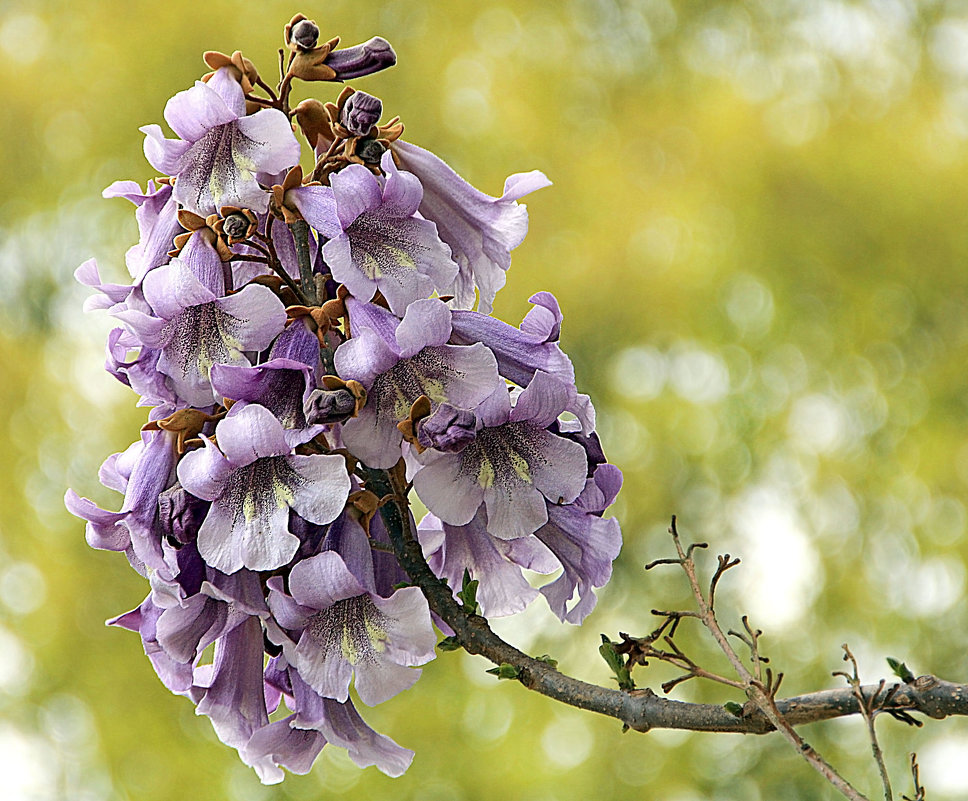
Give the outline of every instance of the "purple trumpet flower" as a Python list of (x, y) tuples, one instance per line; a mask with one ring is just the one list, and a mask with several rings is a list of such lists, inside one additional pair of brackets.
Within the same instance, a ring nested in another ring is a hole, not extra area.
[(285, 593), (281, 577), (269, 578), (269, 603), (273, 618), (267, 623), (270, 640), (282, 646), (286, 658), (318, 695), (342, 702), (347, 700), (351, 677), (355, 674), (355, 686), (361, 700), (371, 707), (412, 686), (421, 672), (410, 668), (433, 660), (436, 641), (426, 600), (417, 587), (398, 589), (390, 598), (384, 598), (364, 588), (335, 551), (326, 551), (294, 565), (289, 577), (289, 594)]
[(401, 456), (402, 435), (396, 424), (408, 416), (412, 404), (422, 395), (427, 395), (433, 404), (447, 403), (457, 408), (473, 409), (503, 384), (498, 377), (493, 355), (482, 345), (456, 346), (446, 344), (451, 335), (451, 312), (441, 300), (429, 299), (412, 302), (401, 321), (382, 308), (352, 300), (347, 301), (354, 337), (336, 349), (335, 363), (339, 376), (345, 380), (356, 379), (368, 390), (368, 401), (357, 417), (343, 424), (343, 438), (347, 448), (370, 467), (385, 468), (393, 466)]
[[(573, 504), (562, 506), (548, 505), (548, 523), (535, 532), (535, 537), (543, 542), (562, 564), (564, 571), (555, 581), (541, 588), (551, 609), (562, 621), (579, 624), (595, 606), (596, 598), (592, 588), (604, 586), (611, 577), (612, 563), (621, 550), (622, 540), (619, 522), (616, 518), (603, 518), (602, 513), (614, 500), (622, 484), (622, 473), (615, 465), (601, 464), (594, 468), (593, 476), (586, 480), (585, 487)], [(567, 607), (577, 592), (577, 602)]]
[(141, 439), (121, 454), (116, 454), (106, 461), (101, 473), (102, 484), (125, 494), (120, 512), (111, 512), (102, 509), (88, 499), (79, 497), (72, 489), (67, 491), (64, 502), (71, 513), (87, 521), (86, 536), (88, 544), (94, 548), (126, 552), (131, 564), (144, 574), (149, 569), (163, 569), (165, 564), (161, 546), (161, 532), (155, 525), (158, 496), (175, 483), (175, 434), (167, 431), (142, 431)]
[(616, 518), (603, 518), (602, 513), (613, 502), (622, 482), (621, 470), (611, 465), (596, 464), (580, 495), (571, 504), (559, 505), (546, 502), (549, 521), (532, 535), (512, 540), (500, 540), (489, 533), (487, 516), (483, 506), (467, 525), (455, 526), (445, 523), (432, 514), (427, 514), (418, 526), (419, 541), (434, 573), (446, 580), (456, 594), (460, 588), (465, 570), (480, 583), (477, 595), (483, 614), (491, 617), (521, 612), (538, 594), (524, 578), (521, 568), (545, 574), (562, 569), (562, 574), (540, 589), (553, 613), (564, 622), (579, 624), (593, 609), (597, 600), (594, 589), (605, 585), (611, 577), (612, 563), (621, 549), (621, 530)]
[(442, 453), (429, 450), (416, 458), (425, 464), (414, 476), (414, 487), (427, 508), (442, 520), (453, 525), (465, 525), (474, 518), (482, 503), (487, 507), (487, 531), (497, 538), (510, 539), (528, 536), (548, 521), (546, 499), (553, 504), (572, 503), (583, 488), (587, 471), (585, 452), (580, 445), (548, 430), (566, 408), (570, 396), (566, 385), (550, 375), (539, 371), (512, 408), (506, 391), (500, 389), (477, 411), (482, 423), (475, 440), (458, 453)]
[(167, 376), (175, 392), (186, 404), (200, 408), (212, 405), (214, 397), (210, 381), (210, 371), (215, 364), (250, 365), (243, 351), (265, 349), (283, 329), (286, 317), (282, 302), (266, 287), (250, 284), (234, 295), (219, 298), (215, 291), (221, 291), (220, 272), (211, 272), (201, 281), (186, 261), (176, 258), (169, 264), (155, 269), (146, 275), (143, 286), (145, 298), (153, 311), (153, 315), (132, 308), (111, 312), (127, 325), (132, 336), (142, 345), (160, 352), (156, 367), (159, 372)]
[(134, 181), (117, 181), (102, 191), (102, 196), (106, 198), (123, 197), (137, 206), (136, 216), (140, 233), (140, 242), (129, 249), (125, 256), (126, 264), (135, 284), (139, 284), (149, 270), (168, 262), (168, 251), (172, 249), (174, 237), (182, 232), (177, 216), (177, 205), (170, 184), (161, 184), (156, 187), (153, 181), (148, 181), (144, 194)]
[[(386, 775), (394, 777), (401, 775), (407, 770), (413, 758), (413, 752), (398, 745), (389, 738), (376, 732), (365, 723), (350, 700), (342, 703), (333, 699), (322, 697), (309, 686), (296, 668), (287, 662), (284, 655), (271, 659), (265, 671), (266, 687), (285, 696), (287, 706), (296, 713), (285, 720), (293, 729), (318, 732), (330, 745), (346, 749), (353, 762), (362, 768), (374, 765)], [(250, 741), (250, 751), (255, 750)]]
[(344, 284), (354, 297), (368, 302), (378, 290), (383, 294), (395, 315), (402, 317), (410, 303), (430, 296), (435, 289), (442, 290), (452, 283), (459, 269), (450, 256), (450, 249), (438, 238), (436, 225), (416, 215), (424, 193), (414, 174), (398, 171), (390, 152), (384, 154), (382, 164), (387, 179), (379, 179), (362, 165), (352, 164), (331, 177), (332, 193), (325, 192), (323, 187), (297, 187), (288, 193), (304, 218), (328, 240), (321, 251), (335, 280)]
[(300, 539), (289, 531), (290, 508), (310, 522), (324, 524), (334, 520), (343, 509), (351, 485), (343, 458), (335, 455), (291, 455), (292, 448), (312, 438), (315, 433), (312, 429), (286, 430), (268, 410), (258, 405), (249, 404), (229, 414), (216, 428), (218, 446), (210, 439), (204, 437), (205, 448), (188, 453), (178, 465), (178, 477), (185, 489), (200, 498), (212, 501), (212, 505), (198, 533), (198, 549), (205, 563), (229, 575), (243, 567), (253, 570), (273, 570), (288, 563), (299, 549)]
[(315, 385), (314, 368), (319, 358), (318, 339), (298, 320), (277, 337), (270, 352), (270, 360), (256, 366), (213, 365), (210, 375), (213, 388), (218, 395), (239, 402), (255, 403), (265, 407), (287, 428), (304, 428), (308, 425), (303, 407)]
[(399, 158), (402, 167), (417, 176), (424, 190), (419, 210), (422, 215), (435, 223), (441, 240), (450, 247), (453, 258), (459, 266), (459, 272), (452, 286), (446, 288), (442, 294), (453, 294), (456, 307), (469, 309), (475, 304), (475, 286), (479, 294), (479, 312), (490, 313), (495, 295), (506, 281), (505, 271), (510, 267), (510, 251), (520, 245), (527, 233), (528, 219), (526, 207), (516, 202), (522, 197), (552, 183), (539, 170), (511, 175), (506, 181), (503, 196), (495, 198), (481, 192), (469, 184), (433, 153), (398, 139), (391, 147)]
[(484, 343), (495, 355), (501, 376), (521, 387), (527, 387), (538, 370), (551, 374), (567, 385), (571, 396), (565, 410), (576, 415), (586, 435), (595, 427), (595, 413), (589, 397), (577, 392), (573, 365), (558, 343), (563, 318), (556, 298), (550, 292), (538, 292), (529, 299), (533, 306), (517, 328), (488, 315), (472, 311), (455, 310), (452, 319), (453, 333), (450, 341), (455, 344)]
[(199, 81), (192, 88), (179, 93), (169, 100), (164, 113), (165, 119), (180, 139), (166, 140), (159, 125), (149, 125), (140, 129), (146, 134), (144, 149), (147, 159), (156, 169), (176, 178), (174, 197), (183, 207), (204, 217), (229, 204), (264, 213), (268, 206), (268, 194), (257, 182), (256, 173), (278, 173), (298, 163), (300, 150), (285, 114), (275, 109), (264, 109), (246, 117), (243, 90), (226, 67), (215, 72), (207, 83)]
[(443, 522), (433, 514), (426, 515), (418, 524), (418, 536), (429, 565), (436, 575), (445, 579), (456, 595), (461, 588), (465, 570), (480, 583), (476, 597), (483, 615), (489, 617), (510, 615), (523, 611), (539, 594), (524, 577), (522, 568), (545, 574), (560, 570), (560, 563), (541, 541), (532, 536), (509, 540), (499, 539), (488, 534), (486, 510), (482, 506), (471, 522), (463, 526), (452, 526)]

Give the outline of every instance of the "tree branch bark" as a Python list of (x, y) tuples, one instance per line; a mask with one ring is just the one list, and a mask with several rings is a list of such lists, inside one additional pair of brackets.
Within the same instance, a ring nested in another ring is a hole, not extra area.
[[(591, 684), (563, 674), (548, 663), (529, 656), (495, 635), (485, 618), (467, 612), (455, 598), (449, 586), (433, 574), (414, 535), (412, 521), (402, 488), (385, 471), (367, 470), (367, 486), (380, 497), (393, 496), (397, 501), (384, 504), (379, 511), (401, 564), (415, 585), (421, 588), (433, 612), (451, 628), (465, 651), (483, 656), (496, 665), (509, 664), (517, 670), (516, 680), (526, 688), (566, 704), (614, 718), (639, 732), (657, 729), (764, 734), (776, 729), (750, 701), (739, 716), (719, 705), (683, 702), (661, 697), (648, 688), (628, 692)], [(918, 712), (936, 720), (952, 715), (968, 715), (968, 686), (927, 675), (900, 685), (880, 711)], [(843, 687), (775, 700), (776, 708), (792, 727), (862, 713), (853, 688)], [(866, 685), (859, 688), (866, 700), (884, 689), (879, 685)]]

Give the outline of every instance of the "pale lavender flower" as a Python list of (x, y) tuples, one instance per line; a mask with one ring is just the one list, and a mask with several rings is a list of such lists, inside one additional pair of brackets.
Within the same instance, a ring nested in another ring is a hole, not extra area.
[(522, 611), (540, 594), (529, 583), (522, 573), (522, 568), (545, 574), (560, 570), (560, 563), (541, 541), (533, 536), (507, 540), (491, 536), (487, 531), (487, 515), (482, 505), (472, 521), (463, 526), (450, 526), (431, 513), (426, 515), (418, 525), (418, 537), (429, 565), (436, 575), (446, 580), (455, 594), (461, 589), (465, 570), (469, 573), (470, 577), (479, 581), (476, 597), (483, 615), (488, 617), (511, 615)]
[(289, 531), (290, 508), (309, 521), (320, 524), (331, 522), (343, 509), (350, 487), (350, 482), (343, 458), (335, 455), (291, 455), (292, 447), (313, 438), (313, 429), (286, 430), (266, 408), (251, 403), (229, 414), (216, 428), (218, 447), (208, 438), (204, 438), (205, 448), (188, 453), (178, 465), (178, 477), (185, 489), (199, 497), (213, 502), (198, 535), (198, 549), (206, 563), (228, 575), (244, 567), (254, 570), (272, 570), (288, 563), (299, 549), (300, 539)]
[(197, 701), (197, 713), (209, 717), (217, 735), (222, 742), (237, 749), (245, 762), (244, 748), (253, 734), (269, 723), (263, 676), (264, 652), (264, 639), (263, 630), (258, 617), (250, 616), (219, 638), (215, 644), (213, 665), (205, 670), (196, 669), (192, 691)]
[(240, 751), (240, 756), (245, 763), (254, 767), (262, 783), (267, 785), (281, 782), (285, 777), (282, 767), (297, 775), (309, 774), (316, 758), (327, 743), (325, 736), (317, 730), (298, 728), (294, 725), (297, 717), (294, 713), (286, 718), (271, 722), (255, 731)]
[(417, 458), (425, 465), (414, 476), (414, 488), (429, 510), (447, 523), (459, 525), (470, 523), (483, 503), (487, 510), (487, 531), (501, 539), (512, 539), (529, 535), (548, 521), (546, 499), (552, 503), (572, 503), (582, 490), (587, 472), (585, 452), (580, 445), (548, 430), (567, 406), (569, 395), (566, 385), (548, 374), (539, 371), (511, 408), (508, 392), (499, 390), (477, 411), (482, 423), (475, 440), (458, 453), (444, 453), (428, 450)]
[(586, 435), (595, 427), (595, 413), (589, 397), (577, 392), (573, 364), (558, 344), (563, 317), (556, 299), (550, 292), (538, 292), (529, 299), (533, 306), (517, 328), (491, 316), (472, 311), (457, 310), (453, 311), (451, 343), (458, 344), (483, 343), (494, 353), (501, 376), (521, 387), (526, 387), (539, 369), (556, 377), (568, 387), (570, 398), (565, 410), (577, 416)]
[(560, 575), (540, 589), (553, 613), (564, 622), (579, 624), (593, 609), (597, 600), (594, 589), (605, 585), (611, 577), (612, 563), (620, 551), (622, 542), (619, 522), (614, 518), (603, 518), (602, 513), (613, 501), (622, 484), (621, 470), (611, 465), (596, 462), (596, 457), (589, 451), (592, 476), (585, 481), (585, 487), (572, 504), (560, 505), (547, 502), (548, 522), (532, 535), (512, 540), (500, 539), (489, 533), (487, 515), (483, 505), (469, 523), (459, 526), (449, 525), (430, 513), (418, 525), (419, 540), (432, 571), (447, 581), (455, 594), (460, 590), (465, 569), (480, 584), (476, 595), (484, 615), (497, 616), (521, 612), (538, 594), (522, 575), (522, 569), (547, 574), (562, 570)]
[(161, 534), (155, 523), (158, 495), (175, 483), (175, 434), (162, 430), (142, 432), (140, 440), (130, 446), (128, 450), (107, 460), (101, 472), (102, 484), (125, 494), (120, 512), (111, 512), (102, 509), (88, 499), (79, 497), (73, 490), (68, 490), (64, 502), (71, 513), (87, 521), (86, 531), (87, 541), (94, 548), (126, 552), (132, 565), (143, 572), (147, 569), (159, 569), (165, 567), (161, 546)]
[(280, 577), (269, 578), (269, 603), (273, 618), (267, 623), (270, 638), (282, 647), (287, 660), (318, 694), (342, 702), (347, 700), (351, 677), (355, 675), (355, 689), (364, 703), (373, 706), (412, 686), (421, 672), (412, 668), (430, 661), (434, 656), (435, 639), (426, 600), (417, 587), (399, 589), (388, 599), (364, 589), (335, 551), (327, 551), (294, 565), (289, 577), (287, 595)]
[(177, 662), (192, 663), (201, 655), (205, 648), (251, 617), (268, 617), (269, 613), (258, 574), (247, 570), (241, 570), (230, 576), (208, 568), (209, 578), (201, 583), (199, 591), (165, 608), (156, 625), (156, 640), (169, 656)]
[(391, 777), (400, 776), (407, 770), (414, 756), (413, 752), (400, 746), (387, 736), (378, 733), (365, 723), (350, 699), (342, 703), (334, 699), (322, 697), (311, 688), (294, 666), (289, 666), (287, 673), (291, 685), (288, 694), (293, 698), (296, 717), (292, 724), (299, 728), (310, 728), (321, 732), (330, 744), (346, 749), (351, 759), (358, 767), (363, 768), (374, 765), (382, 772)]
[(125, 323), (131, 334), (141, 345), (160, 352), (155, 369), (168, 377), (175, 393), (189, 405), (201, 408), (212, 405), (214, 397), (210, 381), (210, 371), (215, 364), (250, 365), (244, 351), (265, 349), (283, 328), (286, 317), (282, 302), (266, 287), (250, 284), (234, 295), (219, 298), (213, 288), (219, 289), (217, 282), (203, 283), (185, 261), (175, 258), (170, 264), (154, 269), (146, 275), (143, 285), (144, 295), (154, 314), (148, 314), (133, 308), (111, 312)]
[(368, 401), (358, 416), (343, 424), (343, 437), (347, 448), (371, 467), (384, 468), (393, 466), (401, 456), (402, 435), (396, 425), (409, 415), (411, 405), (422, 395), (427, 395), (434, 405), (446, 403), (458, 408), (473, 409), (503, 384), (498, 377), (493, 355), (483, 345), (455, 346), (446, 344), (451, 335), (451, 312), (442, 301), (434, 299), (416, 301), (410, 305), (401, 321), (382, 308), (352, 300), (347, 301), (354, 337), (336, 349), (335, 363), (340, 378), (358, 380), (368, 390)]
[(378, 178), (362, 165), (351, 164), (331, 177), (333, 202), (321, 187), (296, 188), (288, 193), (306, 220), (328, 240), (321, 251), (336, 281), (343, 283), (354, 297), (368, 302), (379, 289), (397, 316), (402, 317), (408, 305), (450, 285), (456, 277), (458, 268), (451, 258), (449, 248), (438, 238), (436, 225), (416, 215), (423, 195), (420, 183), (414, 175), (397, 169), (388, 151), (381, 162), (387, 178)]
[[(615, 465), (601, 464), (596, 467), (591, 478), (587, 479), (585, 487), (573, 504), (562, 506), (548, 505), (548, 523), (535, 532), (535, 537), (541, 540), (561, 563), (564, 569), (560, 577), (540, 590), (545, 596), (552, 611), (563, 621), (579, 624), (596, 605), (596, 597), (592, 588), (604, 586), (611, 577), (612, 563), (620, 552), (622, 541), (620, 526), (616, 518), (603, 518), (602, 513), (614, 500), (622, 484), (622, 473)], [(577, 600), (569, 609), (568, 605), (577, 594)]]
[(126, 264), (135, 284), (139, 284), (144, 275), (150, 270), (169, 261), (168, 252), (172, 249), (174, 237), (182, 232), (177, 216), (177, 204), (170, 185), (164, 184), (156, 185), (149, 179), (145, 193), (132, 181), (117, 181), (102, 191), (102, 196), (106, 198), (122, 197), (137, 205), (136, 217), (140, 233), (139, 243), (131, 247), (125, 254)]
[(107, 625), (117, 626), (138, 633), (141, 637), (144, 650), (159, 678), (167, 689), (176, 694), (188, 695), (193, 685), (193, 664), (181, 662), (171, 657), (158, 643), (156, 633), (156, 625), (164, 609), (154, 603), (153, 594), (149, 594), (142, 604), (133, 610), (106, 621)]
[(277, 338), (272, 347), (269, 360), (257, 366), (215, 365), (211, 370), (210, 376), (213, 389), (219, 395), (237, 402), (255, 403), (265, 407), (287, 428), (304, 428), (308, 425), (303, 407), (315, 385), (314, 368), (319, 358), (318, 339), (297, 320)]
[(164, 113), (165, 119), (180, 139), (166, 140), (159, 125), (149, 125), (140, 129), (146, 134), (145, 155), (153, 167), (175, 178), (174, 198), (187, 209), (202, 216), (213, 213), (223, 206), (232, 205), (264, 212), (268, 205), (268, 193), (257, 184), (256, 173), (277, 173), (298, 163), (300, 150), (285, 114), (275, 109), (263, 109), (250, 116), (245, 116), (245, 102), (241, 86), (226, 67), (216, 71), (207, 83), (199, 81), (192, 88), (179, 93), (169, 100)]
[(479, 293), (479, 311), (489, 314), (496, 293), (504, 284), (511, 259), (510, 251), (520, 245), (527, 233), (528, 219), (526, 207), (516, 202), (522, 197), (551, 183), (543, 173), (536, 171), (511, 175), (506, 181), (503, 195), (495, 198), (481, 192), (469, 184), (433, 153), (398, 139), (392, 146), (404, 169), (416, 175), (423, 187), (423, 197), (419, 210), (422, 215), (435, 223), (441, 240), (450, 247), (453, 258), (459, 266), (459, 273), (451, 286), (441, 293), (454, 295), (454, 304), (460, 308), (471, 308), (475, 302), (475, 286)]

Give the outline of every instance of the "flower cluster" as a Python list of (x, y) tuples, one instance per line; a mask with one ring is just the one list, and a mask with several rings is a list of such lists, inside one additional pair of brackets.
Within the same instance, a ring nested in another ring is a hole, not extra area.
[[(299, 14), (285, 28), (289, 67), (273, 89), (241, 53), (204, 55), (213, 72), (168, 102), (164, 117), (178, 138), (168, 139), (157, 124), (143, 127), (148, 162), (165, 174), (142, 190), (132, 182), (116, 182), (103, 193), (135, 204), (141, 240), (126, 253), (131, 285), (104, 284), (93, 260), (77, 268), (76, 279), (98, 292), (87, 302), (118, 321), (107, 342), (107, 370), (152, 408), (139, 440), (103, 464), (100, 481), (125, 496), (119, 512), (107, 511), (69, 490), (66, 506), (86, 522), (87, 543), (96, 548), (124, 552), (133, 568), (150, 580), (150, 593), (137, 608), (108, 622), (140, 633), (149, 660), (168, 689), (189, 698), (266, 783), (282, 780), (283, 768), (305, 774), (326, 743), (347, 749), (354, 762), (399, 776), (414, 755), (362, 721), (349, 690), (365, 705), (379, 704), (412, 685), (434, 653), (436, 636), (426, 598), (401, 569), (379, 510), (383, 503), (399, 504), (432, 569), (457, 592), (475, 580), (482, 615), (518, 613), (538, 595), (523, 571), (552, 575), (540, 592), (559, 619), (578, 624), (592, 609), (622, 543), (617, 520), (602, 516), (621, 486), (621, 472), (604, 461), (589, 397), (577, 392), (572, 364), (558, 344), (562, 316), (554, 296), (541, 291), (518, 328), (490, 316), (491, 304), (528, 225), (521, 197), (549, 183), (539, 171), (511, 176), (500, 198), (477, 192), (434, 154), (403, 141), (397, 118), (381, 126), (382, 102), (346, 87), (336, 103), (287, 103), (292, 81), (342, 81), (392, 66), (394, 53), (382, 38), (341, 50), (336, 39), (320, 44), (318, 25)], [(397, 495), (378, 498), (366, 481), (375, 474), (396, 477)], [(406, 510), (410, 486), (431, 512), (417, 525)], [(302, 176), (298, 127), (316, 157), (311, 174)]]

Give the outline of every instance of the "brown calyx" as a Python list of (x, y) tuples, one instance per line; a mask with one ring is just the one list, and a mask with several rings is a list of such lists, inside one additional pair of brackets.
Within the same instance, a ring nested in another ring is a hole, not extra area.
[[(202, 235), (216, 250), (222, 262), (230, 262), (234, 255), (231, 246), (243, 241), (256, 231), (258, 222), (254, 213), (250, 210), (232, 206), (226, 206), (221, 209), (221, 214), (212, 214), (204, 218), (185, 209), (178, 210), (178, 222), (187, 231), (174, 237), (172, 250), (168, 252), (168, 256), (173, 257), (178, 256), (193, 234)], [(243, 236), (231, 236), (224, 231), (225, 219), (231, 215), (241, 215), (248, 223)]]
[(218, 51), (206, 51), (203, 55), (203, 60), (213, 71), (202, 77), (202, 81), (207, 82), (218, 69), (225, 67), (229, 69), (233, 76), (240, 84), (245, 95), (251, 93), (259, 78), (259, 74), (253, 62), (243, 56), (241, 52), (237, 50), (230, 56)]
[(306, 99), (297, 104), (294, 109), (295, 118), (308, 142), (314, 150), (323, 145), (327, 145), (336, 139), (326, 107), (322, 102), (316, 99)]
[(417, 436), (417, 427), (420, 422), (431, 414), (431, 401), (427, 395), (421, 395), (412, 405), (408, 417), (397, 424), (397, 428), (401, 431), (404, 438), (415, 449), (418, 454), (427, 449), (419, 443)]
[(186, 445), (201, 441), (198, 438), (206, 423), (215, 422), (224, 417), (225, 411), (212, 416), (197, 409), (183, 409), (177, 411), (165, 418), (147, 423), (142, 427), (142, 431), (161, 430), (176, 433), (176, 451), (180, 455), (185, 453)]
[[(329, 102), (322, 106), (328, 118), (326, 133), (318, 116), (318, 107), (313, 105), (309, 116), (316, 126), (312, 129), (318, 138), (321, 134), (331, 143), (326, 153), (319, 157), (311, 177), (313, 181), (329, 185), (329, 176), (350, 164), (361, 164), (376, 175), (383, 174), (379, 162), (364, 159), (359, 155), (370, 142), (377, 142), (383, 151), (391, 150), (391, 143), (399, 139), (405, 128), (398, 115), (384, 125), (374, 125), (365, 136), (354, 135), (340, 123), (344, 105), (356, 91), (346, 85), (335, 103)], [(392, 156), (397, 163), (396, 153)]]

